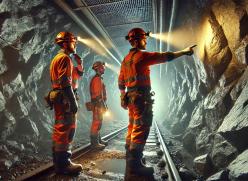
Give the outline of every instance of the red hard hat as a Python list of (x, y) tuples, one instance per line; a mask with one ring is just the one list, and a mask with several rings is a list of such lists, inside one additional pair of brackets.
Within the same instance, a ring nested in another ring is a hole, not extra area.
[(92, 68), (93, 70), (97, 70), (102, 67), (105, 67), (105, 62), (97, 61), (93, 64)]
[(60, 44), (64, 42), (70, 42), (77, 41), (77, 37), (75, 37), (72, 33), (68, 32), (61, 32), (56, 36), (55, 41), (56, 44)]
[(132, 29), (131, 29), (126, 37), (125, 37), (129, 42), (136, 39), (145, 39), (147, 35), (148, 37), (150, 32), (146, 32), (141, 28), (134, 28)]

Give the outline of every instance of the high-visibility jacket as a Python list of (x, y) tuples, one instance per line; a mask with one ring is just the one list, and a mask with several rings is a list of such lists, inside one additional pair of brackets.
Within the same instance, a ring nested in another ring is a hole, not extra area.
[(63, 89), (64, 87), (71, 86), (72, 84), (72, 76), (73, 64), (68, 54), (67, 54), (62, 50), (60, 50), (58, 54), (55, 56), (50, 65), (50, 76), (52, 84), (52, 88), (55, 89)]
[(81, 77), (83, 74), (83, 68), (82, 64), (78, 64), (76, 68), (74, 65), (72, 73), (72, 86), (73, 90), (79, 89), (78, 88), (78, 81)]
[(133, 48), (124, 59), (121, 65), (118, 81), (119, 88), (122, 92), (123, 91), (127, 88), (133, 88), (144, 87), (149, 88), (151, 87), (150, 76), (150, 70), (149, 66), (152, 65), (163, 63), (168, 59), (167, 53), (166, 52), (162, 53), (156, 52), (147, 52), (139, 49)]
[(93, 109), (93, 114), (92, 119), (93, 117), (91, 128), (91, 136), (96, 136), (98, 135), (101, 128), (103, 117), (102, 107), (100, 105), (102, 104), (98, 104), (100, 99), (101, 100), (106, 101), (106, 91), (105, 86), (103, 82), (102, 77), (99, 75), (95, 75), (91, 80), (90, 85), (90, 89), (91, 101), (96, 104), (93, 105), (95, 105)]
[[(152, 104), (147, 104), (146, 98), (150, 100), (150, 96), (146, 90), (151, 90), (150, 71), (149, 66), (166, 62), (168, 59), (168, 53), (148, 52), (137, 49), (131, 49), (127, 56), (124, 59), (122, 63), (118, 80), (119, 88), (121, 92), (124, 92), (127, 87), (128, 91), (128, 97), (132, 100), (137, 100), (128, 102), (129, 120), (128, 131), (126, 137), (126, 145), (129, 150), (136, 150), (142, 152), (144, 148), (149, 133), (152, 120)], [(142, 96), (140, 93), (136, 95), (136, 91), (131, 90), (144, 90), (147, 94), (146, 96), (145, 92)]]
[[(70, 146), (74, 136), (76, 125), (76, 116), (77, 115), (66, 112), (69, 108), (69, 100), (63, 98), (63, 101), (54, 103), (54, 110), (55, 122), (54, 124), (52, 137), (53, 143), (53, 148), (55, 152), (60, 151), (68, 151), (70, 150)], [(63, 88), (68, 86), (72, 86), (72, 76), (73, 64), (68, 54), (62, 50), (59, 51), (59, 52), (54, 58), (51, 63), (50, 68), (50, 75), (53, 89), (63, 89)]]
[(106, 101), (106, 91), (105, 86), (103, 82), (102, 77), (99, 75), (95, 75), (92, 79), (90, 83), (90, 90), (91, 100), (93, 101), (97, 101), (99, 99), (104, 99), (102, 100)]

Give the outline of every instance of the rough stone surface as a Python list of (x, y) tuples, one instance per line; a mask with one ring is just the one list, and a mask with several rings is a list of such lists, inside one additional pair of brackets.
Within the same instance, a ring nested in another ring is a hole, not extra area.
[(235, 53), (238, 63), (246, 65), (248, 64), (248, 36), (246, 36), (241, 42), (239, 46), (235, 51)]
[(247, 149), (248, 141), (247, 139), (241, 139), (248, 137), (248, 116), (247, 118), (248, 112), (248, 108), (247, 110), (248, 102), (248, 84), (246, 84), (246, 85), (242, 91), (242, 92), (235, 103), (233, 107), (225, 118), (221, 126), (219, 127), (218, 132), (219, 133), (224, 137), (232, 144), (240, 150), (242, 150)]
[(208, 178), (207, 177), (207, 181), (219, 181), (228, 180), (228, 178), (229, 170), (221, 170), (221, 171), (213, 175)]
[(192, 180), (196, 179), (196, 177), (195, 173), (187, 169), (188, 168), (181, 167), (179, 170), (179, 174), (182, 180)]
[(5, 100), (5, 99), (1, 91), (0, 92), (0, 112), (4, 110), (6, 101)]
[(6, 71), (7, 69), (6, 63), (4, 59), (2, 50), (0, 48), (0, 75)]
[(19, 73), (15, 79), (11, 82), (10, 83), (3, 86), (3, 92), (4, 96), (8, 99), (12, 97), (14, 93), (22, 91), (24, 88), (24, 84), (22, 80), (22, 75)]
[(194, 159), (194, 166), (197, 172), (201, 175), (205, 176), (209, 175), (210, 172), (211, 174), (211, 163), (209, 157), (209, 156), (210, 155), (207, 154), (199, 156)]
[[(220, 1), (215, 1), (215, 3), (213, 3), (212, 9), (216, 17), (216, 18), (222, 27), (226, 37), (228, 41), (228, 43), (231, 48), (235, 48), (239, 43), (242, 33), (241, 34), (242, 29), (242, 26), (245, 26), (245, 23), (241, 21), (243, 20), (241, 19), (247, 19), (247, 15), (246, 10), (237, 6), (236, 6), (235, 2), (231, 0), (218, 0)], [(238, 29), (230, 28), (230, 26), (235, 27), (239, 28)], [(244, 20), (242, 21), (246, 21), (248, 20)]]
[[(12, 18), (5, 20), (2, 26), (2, 30), (0, 36), (3, 38), (8, 40), (8, 43), (12, 44), (19, 40), (20, 38), (24, 33), (33, 29), (36, 27), (32, 18), (32, 17), (25, 16), (23, 17), (19, 18), (21, 19)], [(5, 42), (6, 44), (7, 46), (7, 42)]]
[(233, 101), (236, 101), (239, 96), (241, 93), (246, 84), (247, 84), (248, 80), (248, 69), (246, 68), (245, 72), (243, 74), (240, 79), (239, 79), (237, 83), (232, 90), (231, 89), (230, 95)]
[(4, 140), (14, 132), (15, 128), (16, 120), (11, 113), (10, 114), (7, 110), (3, 110), (5, 111), (1, 112), (0, 116), (1, 124), (0, 131), (1, 129), (0, 134), (0, 139), (3, 140)]
[(242, 153), (232, 162), (230, 164), (228, 167), (229, 171), (230, 169), (229, 175), (229, 179), (232, 180), (247, 180), (248, 178), (248, 150), (246, 150)]
[(7, 141), (6, 145), (12, 149), (13, 149), (19, 152), (24, 151), (24, 149), (25, 149), (23, 144), (18, 144), (17, 141), (12, 140), (8, 140), (10, 141)]
[(237, 149), (233, 146), (226, 140), (220, 135), (216, 133), (213, 144), (213, 148), (212, 148), (210, 156), (214, 166), (217, 168), (226, 168), (231, 161), (236, 157), (238, 153)]
[[(196, 0), (186, 5), (182, 3), (177, 4), (179, 9), (177, 16), (180, 21), (175, 22), (175, 27), (187, 27), (190, 31), (187, 37), (188, 42), (197, 42), (197, 50), (191, 62), (189, 57), (183, 58), (172, 65), (168, 65), (167, 75), (171, 81), (170, 102), (168, 107), (169, 111), (168, 119), (166, 121), (172, 133), (181, 137), (184, 148), (194, 156), (209, 154), (209, 158), (217, 172), (223, 169), (241, 152), (247, 148), (247, 139), (242, 139), (247, 137), (247, 101), (247, 91), (248, 74), (247, 63), (248, 57), (247, 51), (248, 17), (247, 12), (248, 2), (245, 0), (238, 1), (232, 0), (216, 0), (210, 1), (200, 0)], [(191, 32), (193, 34), (200, 34), (200, 40), (195, 40), (190, 37)], [(195, 13), (193, 16), (192, 11)], [(194, 27), (200, 27), (199, 29)]]

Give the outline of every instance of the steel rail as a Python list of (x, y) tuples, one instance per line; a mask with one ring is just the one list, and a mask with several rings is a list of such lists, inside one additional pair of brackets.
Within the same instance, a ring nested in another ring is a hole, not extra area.
[(163, 140), (163, 138), (161, 134), (156, 121), (154, 121), (155, 128), (158, 136), (158, 138), (160, 141), (161, 146), (163, 150), (162, 151), (164, 152), (166, 161), (167, 161), (169, 168), (172, 173), (173, 179), (176, 181), (181, 181), (181, 179), (179, 175), (178, 170), (176, 168), (174, 163), (166, 146)]
[[(44, 176), (53, 174), (54, 172), (54, 166), (52, 161), (50, 161), (50, 162), (39, 167), (32, 171), (17, 178), (16, 179), (17, 181), (28, 180), (35, 180), (35, 178)], [(90, 143), (88, 143), (72, 151), (72, 155), (71, 159), (74, 160), (78, 159), (79, 158), (87, 153), (92, 150)], [(127, 126), (124, 127), (119, 129), (101, 138), (105, 141), (108, 141), (114, 138), (127, 128)]]

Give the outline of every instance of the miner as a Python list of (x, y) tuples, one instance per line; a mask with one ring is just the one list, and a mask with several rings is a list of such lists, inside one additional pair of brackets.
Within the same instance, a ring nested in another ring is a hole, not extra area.
[(70, 55), (75, 53), (77, 39), (72, 33), (68, 32), (60, 32), (55, 39), (55, 43), (60, 47), (60, 51), (58, 53), (53, 59), (50, 65), (50, 77), (52, 85), (52, 91), (50, 91), (49, 96), (50, 100), (53, 104), (55, 115), (55, 122), (53, 130), (52, 138), (53, 142), (53, 160), (56, 172), (63, 174), (76, 174), (82, 171), (82, 165), (73, 163), (70, 158), (71, 156), (71, 143), (72, 143), (76, 127), (77, 116), (78, 106), (73, 88), (76, 89), (76, 88), (72, 81), (73, 76), (72, 74), (73, 70), (82, 75), (83, 68), (81, 64), (82, 62), (79, 56), (75, 55), (74, 56), (78, 64), (79, 69), (73, 68), (73, 63)]
[(151, 92), (150, 69), (151, 65), (159, 64), (171, 61), (183, 55), (187, 55), (189, 56), (193, 54), (193, 47), (189, 47), (183, 50), (175, 52), (149, 52), (145, 51), (147, 43), (146, 38), (149, 34), (149, 32), (146, 33), (143, 29), (139, 28), (135, 28), (131, 29), (126, 37), (132, 47), (129, 52), (125, 57), (121, 65), (118, 81), (119, 88), (121, 95), (121, 105), (124, 109), (128, 109), (129, 113), (129, 122), (128, 129), (126, 137), (126, 157), (128, 173), (138, 175), (152, 175), (154, 171), (152, 167), (146, 167), (142, 162), (143, 150), (152, 124), (153, 114), (152, 108), (154, 100), (153, 101), (152, 97), (155, 93)]
[(103, 115), (107, 110), (106, 99), (107, 101), (106, 92), (106, 91), (102, 76), (104, 74), (105, 70), (105, 63), (100, 61), (96, 61), (93, 65), (92, 68), (95, 72), (95, 74), (91, 80), (90, 83), (90, 93), (92, 106), (93, 118), (90, 132), (90, 136), (91, 146), (96, 149), (104, 149), (104, 148), (107, 144), (107, 142), (101, 139), (100, 132), (100, 131), (102, 124), (103, 119)]

